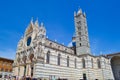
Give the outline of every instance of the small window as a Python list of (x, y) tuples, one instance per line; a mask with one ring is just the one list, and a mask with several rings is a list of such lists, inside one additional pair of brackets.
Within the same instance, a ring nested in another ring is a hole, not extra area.
[(77, 28), (79, 29), (77, 30), (81, 30), (81, 26)]
[(76, 23), (81, 25), (81, 21), (79, 21)]
[(67, 67), (69, 67), (69, 56), (67, 56)]
[(50, 61), (50, 51), (48, 51), (47, 54), (47, 58), (46, 63), (48, 63), (49, 65)]
[(98, 68), (101, 68), (101, 63), (99, 59), (97, 59)]
[(91, 64), (92, 68), (95, 67), (93, 65), (94, 63), (92, 58), (91, 60), (91, 62), (92, 66)]
[(52, 46), (52, 43), (50, 43), (50, 46)]
[(60, 46), (57, 47), (60, 48)]
[(106, 69), (106, 61), (104, 59), (104, 65)]
[(77, 59), (75, 57), (75, 63), (74, 61), (75, 65), (75, 68), (77, 68)]
[(79, 35), (81, 35), (81, 32), (78, 32)]
[(81, 42), (80, 45), (81, 47)]
[(58, 65), (60, 65), (60, 59), (61, 55), (59, 53), (58, 55)]
[(81, 37), (79, 39), (81, 42)]
[(82, 64), (83, 68), (86, 68), (85, 61), (84, 57), (82, 60)]

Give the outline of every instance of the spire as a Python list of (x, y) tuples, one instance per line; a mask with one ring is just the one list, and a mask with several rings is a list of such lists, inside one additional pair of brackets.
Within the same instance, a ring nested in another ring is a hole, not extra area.
[(78, 15), (81, 14), (82, 14), (82, 9), (80, 8), (77, 13)]
[(35, 26), (38, 27), (39, 27), (38, 17), (35, 22)]
[(30, 23), (33, 24), (33, 18), (32, 16)]
[(83, 13), (84, 17), (86, 17), (86, 13), (85, 12)]

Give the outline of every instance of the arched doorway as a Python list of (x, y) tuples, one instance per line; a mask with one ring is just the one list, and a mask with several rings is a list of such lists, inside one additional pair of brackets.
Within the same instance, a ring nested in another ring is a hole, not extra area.
[(112, 57), (111, 61), (111, 65), (114, 76), (115, 80), (120, 80), (120, 56), (116, 56)]

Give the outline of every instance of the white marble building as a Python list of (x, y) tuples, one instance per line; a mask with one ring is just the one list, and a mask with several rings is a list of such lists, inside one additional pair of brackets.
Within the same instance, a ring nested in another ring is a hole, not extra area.
[(31, 19), (31, 21), (25, 32), (23, 37), (22, 37), (18, 43), (16, 54), (16, 58), (15, 58), (13, 66), (14, 74), (16, 76), (21, 76), (19, 77), (26, 76), (31, 76), (36, 78), (40, 78), (44, 80), (64, 79), (67, 80), (78, 80), (82, 79), (87, 80), (114, 80), (114, 79), (110, 63), (110, 59), (104, 56), (93, 56), (90, 51), (90, 47), (88, 34), (86, 17), (85, 13), (83, 13), (81, 9), (74, 13), (75, 31), (76, 35), (73, 38), (73, 45), (72, 47), (68, 47), (55, 41), (49, 40), (46, 36), (46, 31), (45, 27), (42, 22), (40, 26), (37, 19), (35, 22), (35, 24)]

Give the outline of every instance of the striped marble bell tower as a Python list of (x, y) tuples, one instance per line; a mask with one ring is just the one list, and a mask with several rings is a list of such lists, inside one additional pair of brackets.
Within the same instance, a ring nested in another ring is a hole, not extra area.
[(78, 56), (84, 54), (90, 54), (90, 48), (88, 35), (88, 31), (86, 18), (86, 14), (81, 11), (83, 10), (80, 9), (76, 12), (74, 12), (74, 18), (75, 26), (76, 40), (76, 53)]

